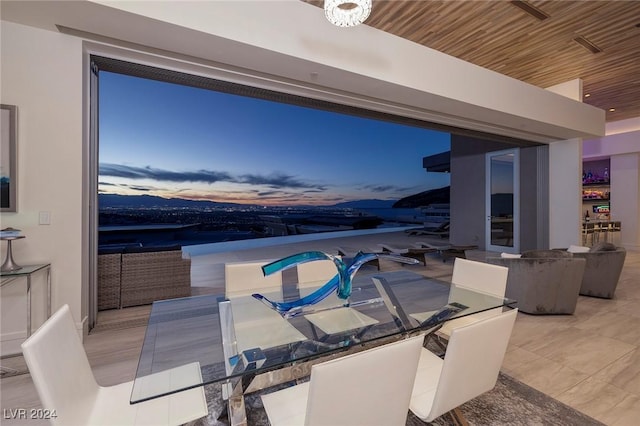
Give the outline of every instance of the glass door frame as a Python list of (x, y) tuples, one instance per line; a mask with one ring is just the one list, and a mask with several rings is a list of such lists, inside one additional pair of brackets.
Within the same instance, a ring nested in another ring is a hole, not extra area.
[[(519, 253), (520, 247), (520, 154), (520, 148), (512, 148), (504, 150), (488, 152), (486, 153), (485, 196), (485, 215), (486, 219), (485, 234), (485, 250), (489, 251), (511, 253)], [(492, 183), (492, 158), (504, 155), (513, 155), (513, 212), (512, 241), (510, 246), (496, 245), (492, 243), (492, 224), (491, 203), (492, 199), (491, 195)]]

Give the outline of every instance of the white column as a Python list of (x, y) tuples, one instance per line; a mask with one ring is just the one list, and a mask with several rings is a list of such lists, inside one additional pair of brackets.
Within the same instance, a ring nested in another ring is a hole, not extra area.
[(582, 212), (582, 200), (581, 196), (582, 186), (582, 139), (573, 139), (549, 144), (549, 240), (550, 248), (559, 248), (580, 243)]
[[(549, 144), (549, 240), (550, 248), (560, 248), (581, 242), (582, 200), (582, 183), (581, 179), (582, 171), (582, 139), (573, 139)], [(576, 79), (547, 88), (550, 91), (581, 102), (583, 97), (582, 79)]]

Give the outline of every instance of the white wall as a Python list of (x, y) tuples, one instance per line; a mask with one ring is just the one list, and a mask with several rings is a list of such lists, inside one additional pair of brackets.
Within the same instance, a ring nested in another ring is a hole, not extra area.
[[(640, 153), (630, 153), (628, 154), (612, 155), (610, 163), (611, 167), (611, 220), (622, 222), (622, 230), (620, 235), (619, 244), (627, 248), (640, 249), (640, 228), (639, 224), (640, 214)], [(614, 242), (618, 243), (618, 239)]]
[(582, 170), (582, 139), (574, 139), (566, 141), (556, 142), (549, 145), (549, 242), (550, 248), (558, 248), (580, 243), (582, 200), (581, 196), (582, 186), (581, 176)]
[(570, 81), (551, 86), (545, 89), (555, 93), (569, 98), (582, 103), (583, 95), (583, 81), (580, 79), (575, 79)]
[(585, 160), (604, 158), (614, 155), (624, 154), (629, 153), (640, 152), (640, 130), (623, 133), (619, 133), (595, 139), (585, 140), (583, 146), (583, 155)]
[[(13, 243), (13, 258), (20, 264), (52, 263), (52, 311), (66, 303), (70, 305), (76, 322), (81, 329), (81, 276), (82, 162), (82, 42), (77, 38), (2, 21), (1, 30), (1, 102), (18, 106), (18, 213), (1, 213), (2, 227), (10, 226), (21, 229), (26, 238)], [(3, 353), (13, 351), (26, 333), (26, 309), (24, 285), (16, 282), (2, 288), (2, 333)], [(34, 300), (34, 328), (44, 320), (43, 299)], [(38, 225), (39, 211), (48, 211), (51, 215), (51, 225)], [(44, 281), (39, 279), (34, 282), (34, 291), (42, 292)]]
[(625, 133), (632, 132), (640, 130), (640, 117), (633, 118), (611, 122), (605, 124), (605, 135), (607, 136), (620, 133)]

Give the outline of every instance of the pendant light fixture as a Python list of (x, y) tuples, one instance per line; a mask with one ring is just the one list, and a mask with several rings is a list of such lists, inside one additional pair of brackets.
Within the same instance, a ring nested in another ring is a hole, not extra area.
[(356, 26), (364, 22), (368, 17), (371, 11), (372, 4), (372, 0), (324, 0), (324, 7), (326, 18), (333, 24), (340, 27), (351, 27)]

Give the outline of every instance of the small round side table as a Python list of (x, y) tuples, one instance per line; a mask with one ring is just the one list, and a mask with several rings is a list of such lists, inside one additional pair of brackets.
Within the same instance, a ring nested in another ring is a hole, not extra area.
[(15, 240), (25, 238), (25, 236), (13, 236), (11, 237), (4, 237), (0, 238), (2, 240), (7, 241), (7, 248), (6, 257), (4, 262), (0, 268), (1, 272), (6, 272), (18, 270), (23, 267), (19, 265), (13, 260), (12, 253), (12, 241)]

